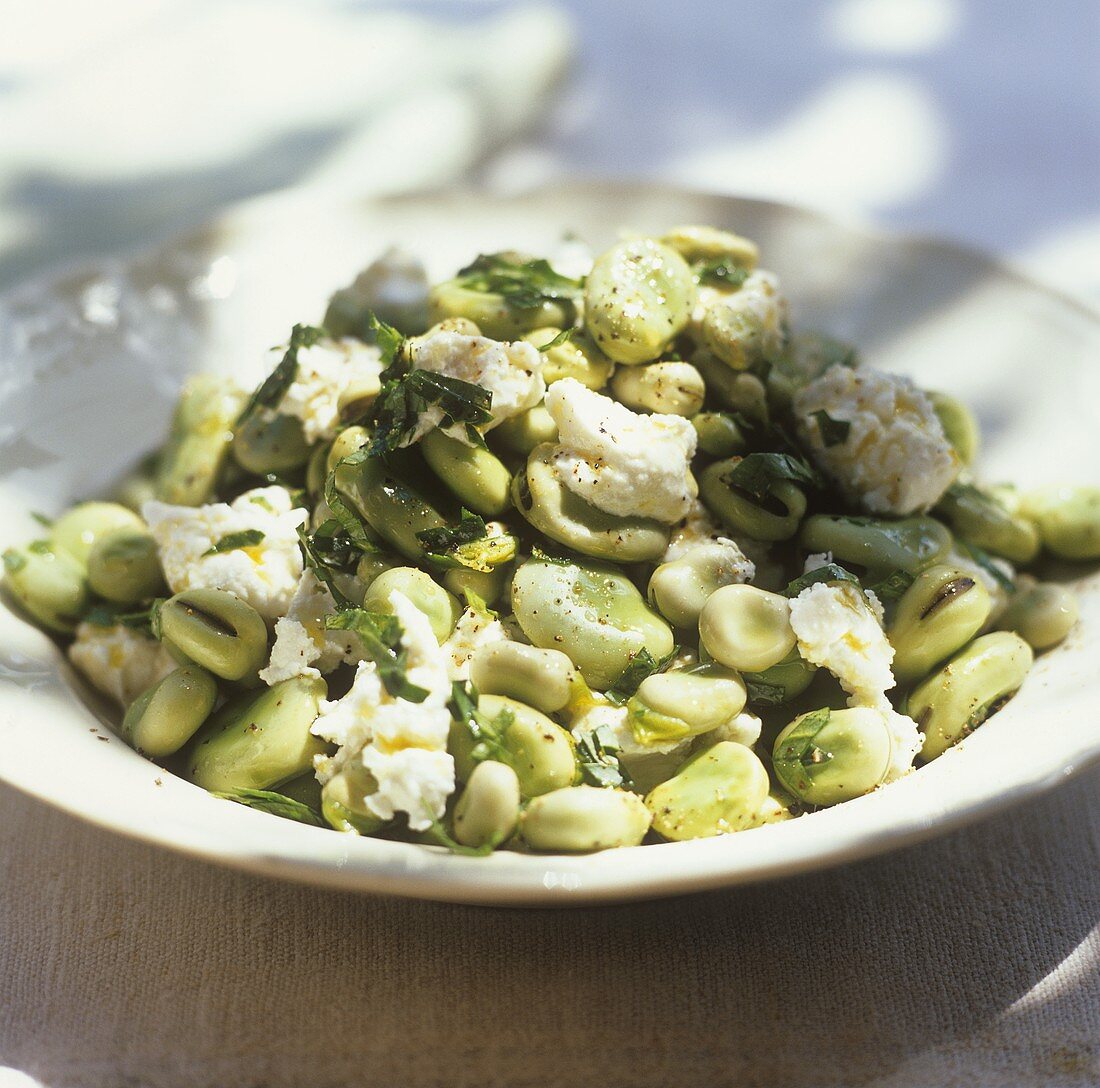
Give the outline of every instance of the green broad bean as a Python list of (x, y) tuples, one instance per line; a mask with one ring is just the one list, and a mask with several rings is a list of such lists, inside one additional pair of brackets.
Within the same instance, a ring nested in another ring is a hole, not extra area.
[(742, 429), (731, 414), (720, 412), (700, 412), (691, 419), (697, 435), (698, 449), (703, 453), (712, 457), (724, 459), (736, 454), (742, 454), (747, 450), (748, 444)]
[(401, 593), (420, 611), (427, 617), (437, 641), (442, 643), (450, 636), (463, 610), (457, 599), (425, 572), (416, 567), (392, 567), (376, 576), (367, 587), (363, 600), (365, 610), (392, 615), (393, 609), (389, 596), (395, 591)]
[(1054, 485), (1034, 491), (1024, 497), (1019, 512), (1035, 524), (1044, 547), (1056, 557), (1072, 560), (1100, 560), (1100, 487), (1086, 486)]
[(606, 356), (617, 363), (637, 364), (657, 359), (669, 344), (689, 323), (697, 289), (691, 268), (675, 250), (652, 239), (639, 239), (620, 243), (596, 259), (585, 283), (584, 316), (587, 331)]
[(1039, 534), (1034, 524), (1025, 518), (1013, 515), (998, 499), (971, 485), (956, 484), (947, 490), (936, 508), (936, 514), (945, 519), (959, 537), (985, 550), (1019, 564), (1027, 564), (1035, 559), (1040, 549)]
[(557, 790), (537, 798), (528, 804), (520, 819), (520, 834), (532, 850), (568, 853), (581, 853), (613, 848), (640, 845), (651, 823), (650, 813), (637, 795), (623, 790), (581, 785)]
[(925, 679), (909, 694), (903, 711), (915, 720), (926, 737), (920, 755), (926, 761), (935, 758), (979, 726), (1000, 703), (1019, 689), (1035, 659), (1031, 648), (1017, 633), (995, 632), (977, 638), (939, 670)]
[(306, 464), (310, 456), (311, 448), (305, 437), (301, 420), (295, 416), (278, 414), (266, 409), (254, 413), (235, 429), (232, 445), (232, 454), (237, 464), (246, 471), (255, 475), (277, 474), (291, 472)]
[(496, 847), (510, 838), (515, 832), (520, 816), (520, 784), (515, 771), (507, 764), (489, 760), (477, 764), (471, 774), (455, 806), (453, 817), (453, 837), (461, 844), (472, 848)]
[(963, 464), (969, 466), (976, 460), (980, 444), (980, 431), (976, 420), (968, 407), (956, 398), (942, 392), (931, 391), (927, 394), (948, 441), (958, 455)]
[(122, 737), (136, 750), (152, 759), (164, 758), (180, 750), (194, 735), (210, 715), (218, 696), (217, 683), (211, 675), (195, 665), (187, 665), (176, 669), (142, 694), (127, 710), (122, 725)]
[(492, 431), (492, 438), (499, 441), (505, 450), (526, 459), (539, 446), (546, 443), (556, 443), (558, 436), (557, 424), (543, 404), (540, 404), (505, 421)]
[(155, 454), (146, 457), (125, 476), (112, 491), (110, 499), (132, 511), (139, 514), (145, 502), (157, 499), (154, 477), (157, 459)]
[(336, 469), (335, 480), (337, 489), (355, 506), (371, 528), (382, 540), (402, 556), (416, 563), (426, 563), (426, 552), (416, 536), (420, 531), (445, 527), (448, 522), (420, 493), (378, 458), (371, 458), (358, 465), (344, 465)]
[(804, 660), (795, 647), (781, 662), (763, 670), (742, 672), (742, 678), (747, 687), (749, 703), (759, 705), (782, 705), (795, 699), (808, 689), (817, 672), (818, 667)]
[(325, 470), (326, 476), (334, 471), (340, 462), (367, 444), (370, 440), (370, 434), (364, 426), (355, 425), (344, 429), (338, 433), (328, 450), (325, 462)]
[[(580, 778), (573, 740), (568, 732), (541, 712), (517, 700), (498, 695), (484, 694), (479, 698), (479, 711), (493, 723), (498, 739), (487, 746), (492, 758), (510, 766), (518, 777), (522, 797), (529, 798), (574, 784)], [(480, 742), (471, 734), (467, 724), (454, 720), (451, 727), (447, 746), (455, 761), (456, 775), (459, 781), (468, 782), (478, 762), (475, 752)]]
[(500, 600), (507, 590), (514, 568), (513, 563), (505, 563), (486, 572), (460, 567), (443, 571), (442, 582), (445, 588), (461, 600), (466, 600), (469, 593), (473, 593), (488, 606), (492, 607)]
[(118, 503), (93, 501), (78, 504), (56, 519), (50, 528), (49, 543), (53, 550), (65, 552), (83, 566), (87, 566), (89, 557), (97, 541), (118, 530), (142, 531), (146, 529), (144, 521), (130, 509)]
[(744, 709), (747, 697), (745, 685), (737, 674), (717, 665), (700, 665), (688, 670), (657, 673), (645, 678), (627, 704), (629, 721), (636, 740), (641, 744), (660, 744), (706, 733), (728, 723)]
[(525, 471), (517, 474), (513, 482), (512, 499), (516, 508), (535, 529), (566, 547), (583, 555), (624, 563), (651, 561), (661, 556), (667, 548), (671, 531), (669, 526), (655, 520), (638, 517), (620, 517), (610, 514), (587, 502), (563, 483), (554, 464), (554, 447), (548, 444), (537, 448), (532, 452)]
[(90, 602), (83, 566), (66, 551), (52, 550), (48, 542), (40, 541), (24, 547), (7, 549), (3, 554), (4, 573), (3, 584), (22, 608), (47, 629), (64, 634), (73, 634)]
[[(589, 336), (577, 329), (569, 339), (542, 352), (545, 361), (541, 374), (547, 385), (565, 378), (573, 378), (590, 389), (599, 390), (606, 385), (615, 368), (615, 364), (603, 354)], [(547, 327), (527, 333), (522, 339), (541, 349), (562, 333), (561, 328)]]
[(185, 754), (186, 777), (206, 790), (220, 791), (242, 788), (271, 789), (306, 772), (313, 766), (314, 757), (324, 754), (326, 744), (309, 732), (327, 690), (323, 678), (299, 676), (234, 699), (214, 714), (192, 740)]
[(799, 803), (794, 798), (781, 789), (773, 789), (768, 795), (757, 814), (753, 826), (763, 826), (769, 824), (784, 822), (795, 817), (791, 809)]
[(618, 369), (611, 381), (611, 389), (616, 398), (633, 411), (675, 415), (690, 418), (698, 414), (702, 408), (706, 394), (706, 388), (702, 375), (691, 363), (680, 361), (668, 361)]
[(373, 835), (385, 827), (387, 822), (370, 810), (365, 803), (365, 798), (377, 791), (377, 782), (372, 774), (357, 760), (348, 763), (321, 787), (321, 809), (323, 817), (334, 830), (366, 836)]
[(867, 572), (874, 576), (885, 577), (898, 570), (915, 575), (936, 563), (945, 561), (953, 545), (952, 534), (942, 523), (931, 517), (923, 516), (894, 520), (821, 514), (807, 518), (800, 529), (799, 544), (808, 552), (831, 552), (836, 562), (855, 573)]
[(713, 593), (724, 586), (736, 583), (743, 578), (744, 571), (741, 566), (730, 562), (730, 547), (719, 544), (700, 544), (679, 558), (658, 566), (650, 577), (648, 588), (648, 600), (676, 628), (694, 628), (706, 602)]
[(800, 801), (816, 806), (828, 806), (866, 794), (882, 783), (890, 767), (893, 744), (885, 715), (874, 708), (861, 707), (833, 711), (826, 708), (799, 716), (779, 734), (774, 743), (772, 765), (781, 786)]
[(558, 650), (541, 648), (511, 641), (501, 641), (481, 646), (475, 650), (470, 660), (470, 679), (480, 693), (506, 696), (527, 704), (546, 714), (552, 714), (563, 710), (569, 705), (580, 686), (579, 678), (569, 657)]
[(833, 365), (855, 366), (858, 360), (852, 346), (819, 333), (804, 332), (791, 335), (782, 352), (773, 360), (766, 377), (768, 399), (779, 408), (786, 410), (790, 407), (795, 392), (824, 374)]
[(385, 572), (403, 565), (401, 559), (390, 553), (382, 551), (366, 553), (358, 560), (355, 575), (357, 581), (364, 587), (364, 591), (372, 584), (375, 579)]
[(1063, 641), (1079, 620), (1079, 607), (1075, 595), (1061, 586), (1051, 583), (1041, 583), (1022, 575), (1018, 581), (1016, 591), (1010, 599), (1008, 606), (997, 620), (996, 625), (1001, 630), (1015, 631), (1036, 651), (1049, 649)]
[(660, 241), (675, 250), (688, 262), (724, 259), (750, 272), (756, 267), (759, 255), (758, 247), (754, 242), (731, 232), (712, 227), (687, 225), (675, 228), (661, 237)]
[(229, 451), (236, 422), (246, 402), (246, 395), (231, 382), (212, 375), (198, 375), (189, 381), (181, 394), (172, 422), (170, 434), (159, 460), (156, 475), (156, 497), (165, 502), (189, 506), (197, 506), (210, 500)]
[(363, 417), (373, 405), (381, 390), (381, 378), (379, 373), (363, 374), (350, 381), (337, 398), (338, 417), (342, 420), (349, 420)]
[(990, 616), (992, 602), (988, 591), (982, 582), (949, 565), (938, 564), (921, 572), (898, 601), (893, 618), (887, 628), (888, 637), (894, 649), (893, 671), (898, 684), (907, 684), (927, 675), (933, 668), (963, 647), (981, 630)]
[(267, 659), (268, 633), (264, 620), (254, 608), (230, 592), (216, 589), (201, 588), (185, 590), (168, 599), (160, 608), (159, 618), (162, 641), (169, 650), (173, 650), (217, 676), (230, 681), (253, 680)]
[(315, 498), (323, 494), (324, 488), (327, 478), (327, 460), (331, 446), (321, 443), (314, 449), (307, 464), (305, 482), (306, 490), (310, 497)]
[(712, 659), (729, 668), (757, 673), (783, 662), (795, 648), (796, 638), (790, 622), (790, 603), (785, 597), (747, 584), (736, 584), (723, 587), (709, 597), (699, 617), (700, 641)]
[(666, 839), (678, 841), (709, 837), (740, 831), (753, 825), (768, 796), (769, 778), (763, 764), (750, 748), (732, 741), (722, 741), (692, 756), (672, 778), (654, 788), (646, 797), (645, 804), (653, 816), (653, 829)]
[(734, 457), (708, 465), (699, 476), (699, 491), (702, 502), (720, 521), (735, 533), (763, 541), (778, 541), (790, 539), (798, 530), (807, 506), (806, 496), (798, 486), (789, 480), (777, 480), (770, 483), (767, 495), (759, 500), (727, 482), (726, 477), (740, 461), (741, 457)]
[(675, 644), (672, 628), (656, 613), (650, 609), (633, 583), (621, 571), (600, 565), (533, 558), (519, 567), (513, 579), (511, 596), (513, 611), (525, 635), (536, 646), (566, 652), (591, 688), (602, 691), (613, 685), (637, 654), (644, 648), (657, 661), (671, 654)]
[(709, 351), (699, 350), (692, 354), (691, 362), (703, 376), (708, 392), (724, 407), (742, 414), (751, 420), (767, 423), (770, 418), (767, 390), (761, 379), (754, 374), (733, 369)]
[(497, 456), (485, 448), (473, 447), (437, 429), (424, 436), (420, 443), (420, 449), (428, 465), (444, 485), (470, 510), (485, 517), (498, 517), (510, 507), (512, 477), (507, 468)]
[(312, 770), (280, 785), (278, 792), (285, 796), (319, 812), (322, 808), (322, 787)]
[(99, 537), (88, 557), (88, 582), (91, 589), (106, 600), (124, 604), (135, 604), (160, 594), (166, 589), (155, 540), (147, 530), (121, 529)]
[(573, 326), (576, 307), (567, 299), (545, 300), (532, 307), (517, 307), (500, 294), (468, 288), (459, 278), (443, 282), (431, 288), (429, 295), (429, 322), (434, 324), (457, 318), (464, 318), (473, 322), (484, 336), (494, 340), (513, 341), (534, 330), (549, 327), (564, 328)]

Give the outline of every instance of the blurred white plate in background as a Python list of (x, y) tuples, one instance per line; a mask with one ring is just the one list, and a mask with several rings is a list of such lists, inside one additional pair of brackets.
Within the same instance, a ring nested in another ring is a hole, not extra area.
[[(264, 350), (282, 341), (293, 323), (320, 320), (327, 296), (388, 245), (398, 243), (425, 258), (435, 276), (444, 276), (480, 252), (513, 248), (545, 253), (572, 232), (600, 249), (622, 229), (658, 232), (685, 221), (733, 228), (760, 242), (764, 266), (780, 274), (797, 327), (828, 332), (857, 344), (868, 364), (912, 373), (922, 384), (956, 393), (975, 407), (987, 436), (980, 469), (990, 480), (1096, 482), (1100, 456), (1100, 317), (985, 257), (943, 243), (886, 237), (783, 206), (645, 185), (592, 182), (508, 198), (469, 194), (411, 197), (351, 206), (319, 206), (293, 194), (248, 204), (206, 229), (147, 256), (35, 283), (0, 301), (0, 546), (27, 540), (36, 532), (30, 510), (51, 513), (108, 485), (160, 441), (183, 375), (198, 369), (232, 370), (254, 379)], [(845, 862), (912, 843), (1033, 796), (1100, 757), (1100, 577), (1092, 567), (1079, 582), (1083, 622), (1062, 647), (1040, 659), (1017, 698), (967, 740), (928, 767), (868, 797), (788, 822), (720, 838), (564, 858), (499, 852), (486, 860), (306, 827), (218, 800), (141, 758), (105, 729), (111, 713), (78, 682), (50, 639), (0, 608), (0, 778), (38, 798), (106, 828), (254, 872), (349, 889), (472, 903), (562, 905), (652, 897), (754, 881)]]

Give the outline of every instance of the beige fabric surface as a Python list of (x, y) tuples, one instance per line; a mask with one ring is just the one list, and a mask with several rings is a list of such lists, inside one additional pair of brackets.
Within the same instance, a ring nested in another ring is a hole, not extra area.
[(929, 843), (854, 866), (756, 887), (630, 906), (551, 912), (465, 908), (326, 892), (248, 876), (117, 838), (0, 787), (0, 1066), (23, 1071), (48, 1088), (431, 1086), (803, 1086), (1075, 1088), (1100, 1084), (1100, 775), (1091, 772), (1042, 799)]

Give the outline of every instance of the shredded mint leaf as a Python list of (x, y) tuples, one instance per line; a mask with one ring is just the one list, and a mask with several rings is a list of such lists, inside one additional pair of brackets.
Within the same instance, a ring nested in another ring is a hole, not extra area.
[(510, 764), (511, 755), (505, 743), (505, 737), (514, 720), (514, 714), (507, 707), (492, 719), (480, 709), (478, 692), (472, 683), (457, 682), (452, 683), (452, 697), (448, 705), (453, 718), (465, 727), (474, 744), (471, 754), (474, 761), (494, 760)]
[(159, 638), (159, 610), (165, 599), (156, 599), (145, 609), (127, 610), (101, 602), (93, 606), (81, 617), (83, 621), (99, 627), (111, 627), (119, 625), (134, 629), (143, 629), (155, 637)]
[(31, 517), (41, 525), (46, 528), (51, 528), (55, 520), (37, 511), (31, 511)]
[(747, 675), (741, 674), (746, 687), (749, 703), (765, 705), (780, 705), (786, 700), (786, 690), (783, 685), (771, 684), (761, 680), (752, 678)]
[(53, 555), (53, 550), (49, 541), (45, 540), (37, 540), (27, 545), (27, 550), (32, 553), (38, 555)]
[(644, 647), (633, 656), (621, 675), (605, 693), (608, 699), (616, 705), (622, 705), (635, 693), (643, 680), (650, 675), (664, 671), (672, 661), (679, 648), (675, 647), (667, 656), (659, 660), (655, 659), (648, 649)]
[(820, 583), (840, 581), (852, 583), (862, 588), (858, 578), (853, 574), (835, 563), (829, 563), (808, 572), (789, 583), (784, 592), (787, 597), (794, 598), (810, 586)]
[(306, 804), (276, 792), (241, 787), (223, 791), (211, 791), (213, 796), (240, 804), (253, 809), (313, 826), (322, 827), (327, 826), (319, 814)]
[(355, 605), (342, 593), (335, 583), (334, 570), (322, 551), (318, 549), (316, 537), (306, 533), (302, 527), (298, 527), (297, 533), (305, 567), (313, 572), (316, 578), (327, 587), (338, 610), (352, 609)]
[(905, 593), (915, 580), (915, 575), (903, 570), (897, 569), (879, 582), (869, 587), (868, 591), (874, 593), (882, 602), (896, 601)]
[(560, 332), (551, 340), (547, 343), (538, 347), (539, 352), (545, 352), (554, 348), (571, 340), (578, 330), (572, 327)]
[(468, 290), (498, 294), (511, 306), (518, 309), (534, 309), (548, 301), (565, 300), (572, 301), (578, 298), (584, 283), (557, 273), (546, 260), (541, 258), (516, 263), (503, 254), (482, 254), (459, 272), (456, 278), (459, 284)]
[(265, 540), (265, 533), (256, 529), (248, 529), (227, 534), (219, 539), (213, 546), (203, 553), (203, 557), (214, 555), (255, 546)]
[(365, 554), (374, 554), (381, 550), (365, 521), (351, 503), (347, 501), (338, 488), (336, 481), (339, 470), (343, 467), (353, 467), (363, 463), (370, 455), (366, 448), (361, 448), (340, 461), (326, 479), (324, 489), (324, 499), (343, 531), (356, 549)]
[(605, 724), (588, 731), (582, 731), (575, 737), (578, 759), (583, 778), (591, 785), (612, 788), (632, 785), (632, 780), (619, 761), (620, 746), (611, 727)]
[(742, 286), (749, 274), (748, 270), (738, 263), (727, 257), (721, 257), (698, 262), (694, 265), (695, 279), (701, 284), (705, 284), (735, 288)]
[(509, 534), (490, 535), (483, 518), (464, 509), (458, 526), (423, 530), (416, 534), (429, 559), (442, 566), (450, 568), (461, 567), (486, 572), (514, 559), (517, 549), (517, 540)]
[(481, 386), (445, 375), (417, 369), (397, 379), (385, 382), (373, 406), (373, 438), (367, 448), (367, 456), (380, 456), (408, 444), (416, 432), (422, 415), (433, 407), (441, 411), (442, 417), (438, 425), (442, 428), (465, 423), (467, 436), (477, 445), (484, 446), (484, 440), (476, 429), (491, 420), (492, 393)]
[(827, 448), (842, 444), (847, 441), (851, 427), (851, 422), (844, 420), (837, 420), (831, 417), (823, 408), (811, 414), (811, 418), (817, 422), (819, 431), (823, 444)]
[(380, 320), (374, 313), (370, 312), (367, 317), (367, 324), (369, 329), (374, 335), (374, 339), (381, 352), (381, 360), (384, 365), (383, 378), (387, 377), (392, 369), (400, 364), (404, 352), (405, 338), (396, 328)]
[(336, 613), (325, 617), (325, 628), (351, 631), (358, 635), (367, 654), (376, 665), (379, 677), (390, 695), (414, 703), (422, 703), (429, 693), (426, 689), (412, 683), (407, 676), (407, 654), (401, 646), (402, 627), (396, 617), (355, 607), (344, 607)]
[(262, 408), (276, 409), (281, 402), (287, 390), (296, 378), (298, 370), (298, 353), (301, 348), (315, 345), (326, 335), (324, 329), (315, 326), (295, 325), (292, 330), (285, 353), (273, 371), (252, 394), (237, 420), (238, 428)]
[(782, 784), (798, 796), (807, 785), (817, 770), (832, 760), (832, 754), (817, 745), (817, 737), (830, 721), (831, 711), (828, 707), (806, 714), (786, 739), (781, 750), (776, 752), (773, 764)]
[(743, 457), (722, 479), (728, 485), (736, 487), (758, 500), (766, 498), (776, 483), (786, 481), (816, 488), (820, 483), (820, 477), (805, 459), (789, 453), (751, 453)]
[(996, 563), (990, 553), (976, 545), (958, 538), (956, 542), (959, 549), (998, 582), (1001, 587), (1010, 593), (1015, 591), (1015, 581), (1004, 572)]

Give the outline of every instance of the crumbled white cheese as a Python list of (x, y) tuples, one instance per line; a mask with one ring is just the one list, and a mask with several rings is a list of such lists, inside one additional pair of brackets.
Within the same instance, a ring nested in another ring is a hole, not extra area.
[[(286, 614), (304, 568), (296, 530), (308, 520), (307, 510), (293, 507), (289, 493), (284, 487), (274, 486), (245, 492), (231, 504), (219, 503), (195, 507), (176, 506), (154, 501), (144, 503), (142, 513), (157, 544), (165, 578), (173, 593), (194, 588), (215, 588), (229, 591), (254, 607), (266, 620), (273, 621)], [(257, 545), (210, 554), (206, 554), (228, 535), (255, 529), (265, 534)]]
[[(898, 375), (834, 365), (822, 376), (796, 393), (792, 403), (799, 433), (811, 450), (816, 462), (850, 498), (874, 513), (902, 516), (926, 510), (936, 504), (957, 476), (962, 464), (947, 439), (929, 398), (908, 379)], [(826, 446), (816, 413), (823, 411), (834, 422), (850, 424), (845, 440)]]
[(312, 346), (299, 348), (297, 355), (297, 374), (277, 407), (278, 414), (293, 416), (301, 420), (306, 441), (310, 444), (333, 439), (340, 429), (340, 398), (350, 387), (369, 384), (376, 381), (383, 368), (379, 347), (348, 338), (340, 340), (325, 339)]
[(922, 748), (924, 739), (917, 724), (912, 718), (894, 711), (888, 704), (879, 708), (884, 716), (891, 739), (892, 750), (889, 766), (883, 780), (884, 784), (892, 782), (901, 777), (911, 769), (915, 758)]
[(739, 289), (732, 292), (711, 287), (701, 287), (692, 318), (699, 338), (728, 365), (736, 369), (744, 369), (759, 361), (773, 358), (781, 352), (785, 341), (788, 311), (787, 302), (781, 292), (778, 277), (773, 273), (760, 270), (749, 275)]
[(409, 682), (429, 692), (420, 704), (390, 695), (379, 678), (375, 662), (360, 662), (351, 689), (339, 700), (323, 702), (312, 732), (339, 747), (334, 756), (317, 758), (317, 777), (323, 784), (352, 760), (358, 761), (372, 774), (378, 789), (361, 799), (366, 808), (381, 819), (389, 820), (399, 813), (406, 813), (411, 830), (424, 830), (443, 815), (446, 800), (454, 790), (454, 763), (446, 748), (451, 716), (446, 704), (450, 694), (449, 659), (436, 640), (427, 617), (402, 594), (394, 590), (388, 601), (403, 629), (402, 646), (407, 655), (407, 674)]
[(470, 659), (480, 647), (507, 640), (504, 627), (492, 614), (467, 608), (459, 618), (450, 636), (442, 645), (443, 651), (447, 654), (450, 677), (453, 681), (469, 679)]
[(833, 556), (831, 552), (824, 552), (822, 553), (812, 553), (807, 556), (804, 563), (803, 573), (807, 574), (833, 563)]
[(737, 742), (751, 748), (759, 740), (762, 730), (763, 723), (759, 717), (747, 711), (743, 711), (707, 735), (708, 740)]
[(672, 524), (686, 518), (692, 508), (698, 489), (689, 465), (696, 449), (696, 433), (690, 422), (682, 417), (660, 414), (637, 414), (615, 400), (588, 389), (575, 379), (567, 378), (553, 383), (547, 392), (545, 406), (559, 427), (559, 443), (554, 450), (553, 463), (565, 486), (596, 507), (614, 515), (645, 517)]
[(790, 602), (790, 622), (798, 641), (798, 651), (804, 659), (829, 670), (845, 690), (862, 704), (878, 706), (886, 699), (884, 693), (894, 687), (895, 683), (891, 668), (894, 652), (876, 615), (858, 587), (849, 583), (817, 583), (804, 590)]
[(125, 708), (146, 690), (177, 667), (159, 642), (141, 630), (121, 625), (101, 626), (86, 622), (78, 626), (74, 640), (67, 652), (73, 664), (96, 689), (114, 699)]
[[(434, 372), (480, 386), (491, 392), (490, 421), (481, 428), (486, 431), (535, 406), (541, 401), (546, 389), (541, 373), (545, 360), (534, 345), (521, 341), (509, 343), (447, 330), (441, 330), (409, 341), (409, 363), (411, 368)], [(439, 424), (443, 414), (439, 406), (432, 406), (420, 416), (412, 442)], [(447, 430), (456, 437), (465, 440), (465, 428), (457, 426)]]
[(355, 663), (361, 659), (359, 638), (352, 632), (325, 629), (325, 616), (335, 612), (335, 604), (328, 588), (309, 570), (305, 570), (297, 585), (286, 616), (276, 620), (275, 637), (268, 666), (258, 674), (270, 686), (296, 676), (317, 676), (330, 672), (342, 663)]

